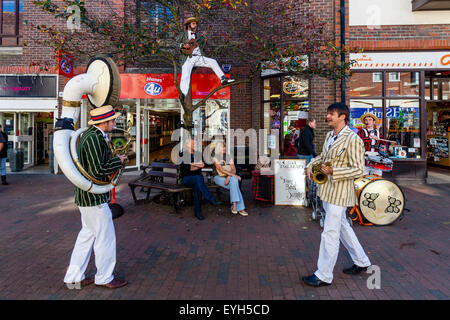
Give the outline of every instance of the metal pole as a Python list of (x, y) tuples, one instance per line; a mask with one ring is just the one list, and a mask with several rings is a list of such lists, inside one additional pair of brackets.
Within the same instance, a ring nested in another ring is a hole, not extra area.
[[(341, 33), (340, 37), (341, 47), (342, 50), (345, 46), (346, 41), (345, 34), (346, 30), (345, 29), (346, 22), (345, 15), (346, 14), (345, 9), (345, 0), (341, 0), (340, 3), (340, 25)], [(345, 104), (346, 102), (346, 81), (345, 77), (341, 77), (341, 102)], [(342, 67), (345, 63), (345, 58), (346, 60), (345, 53), (341, 52), (341, 65)]]

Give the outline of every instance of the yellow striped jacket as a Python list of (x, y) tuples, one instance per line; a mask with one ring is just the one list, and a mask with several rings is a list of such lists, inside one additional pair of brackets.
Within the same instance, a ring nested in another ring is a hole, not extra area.
[(327, 133), (321, 154), (315, 158), (311, 160), (307, 167), (311, 168), (314, 164), (322, 162), (333, 161), (333, 173), (329, 175), (326, 183), (319, 185), (318, 194), (321, 200), (336, 205), (346, 207), (354, 206), (356, 202), (356, 198), (354, 180), (364, 175), (365, 160), (364, 153), (364, 145), (362, 139), (347, 126), (341, 132), (336, 140), (330, 147), (327, 153), (326, 144), (333, 131)]

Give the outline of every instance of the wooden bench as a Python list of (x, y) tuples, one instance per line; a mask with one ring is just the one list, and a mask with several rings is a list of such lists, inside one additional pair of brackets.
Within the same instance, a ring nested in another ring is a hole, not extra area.
[[(143, 171), (139, 178), (128, 183), (135, 204), (143, 204), (151, 202), (150, 194), (152, 189), (161, 190), (163, 193), (170, 194), (173, 204), (175, 212), (177, 213), (180, 207), (180, 195), (185, 192), (192, 193), (192, 188), (182, 185), (179, 172), (179, 166), (172, 163), (162, 162), (152, 162), (150, 167), (142, 167)], [(207, 179), (206, 185), (211, 189), (216, 190), (216, 194), (220, 192), (221, 187), (214, 184), (212, 174), (213, 173), (212, 169), (205, 168), (201, 171)], [(136, 192), (136, 187), (141, 187), (147, 193), (144, 199), (137, 199)], [(173, 172), (168, 172), (168, 169)]]
[[(150, 167), (144, 167), (143, 172), (140, 177), (133, 181), (129, 182), (129, 186), (135, 203), (140, 204), (151, 202), (150, 195), (152, 189), (160, 190), (171, 195), (175, 212), (178, 212), (179, 206), (180, 194), (186, 191), (192, 191), (192, 189), (184, 186), (180, 183), (179, 170), (179, 166), (172, 163), (156, 162), (152, 162)], [(142, 187), (146, 193), (146, 197), (143, 199), (137, 199), (135, 189), (138, 187)], [(171, 169), (176, 172), (169, 172), (164, 170)]]

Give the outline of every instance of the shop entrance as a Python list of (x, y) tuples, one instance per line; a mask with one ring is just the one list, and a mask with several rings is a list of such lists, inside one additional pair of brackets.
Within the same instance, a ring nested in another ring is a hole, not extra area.
[[(23, 165), (22, 170), (37, 166), (45, 167), (47, 173), (49, 164), (50, 148), (49, 134), (53, 128), (53, 112), (0, 112), (0, 122), (8, 136), (8, 150), (15, 150), (23, 155)], [(8, 157), (7, 164), (8, 166), (10, 161)]]
[(449, 143), (450, 139), (450, 71), (431, 71), (426, 73), (425, 86), (425, 94), (427, 113), (427, 162), (429, 166), (429, 170), (436, 168), (444, 168), (450, 171)]

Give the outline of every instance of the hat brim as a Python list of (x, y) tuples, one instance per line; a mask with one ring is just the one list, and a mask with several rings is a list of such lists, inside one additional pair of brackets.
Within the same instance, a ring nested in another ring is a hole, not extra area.
[(192, 22), (196, 22), (198, 25), (199, 20), (198, 22), (198, 19), (194, 18), (188, 18), (184, 23), (185, 26), (191, 23)]
[(107, 118), (95, 121), (91, 120), (88, 121), (88, 125), (92, 125), (97, 124), (104, 122), (105, 122), (115, 119), (121, 115), (119, 112), (116, 112), (115, 115), (112, 116)]
[(379, 121), (378, 116), (377, 118), (374, 114), (370, 113), (368, 113), (363, 115), (362, 115), (360, 119), (363, 124), (364, 122), (366, 117), (370, 117), (373, 118), (375, 123), (378, 123)]

